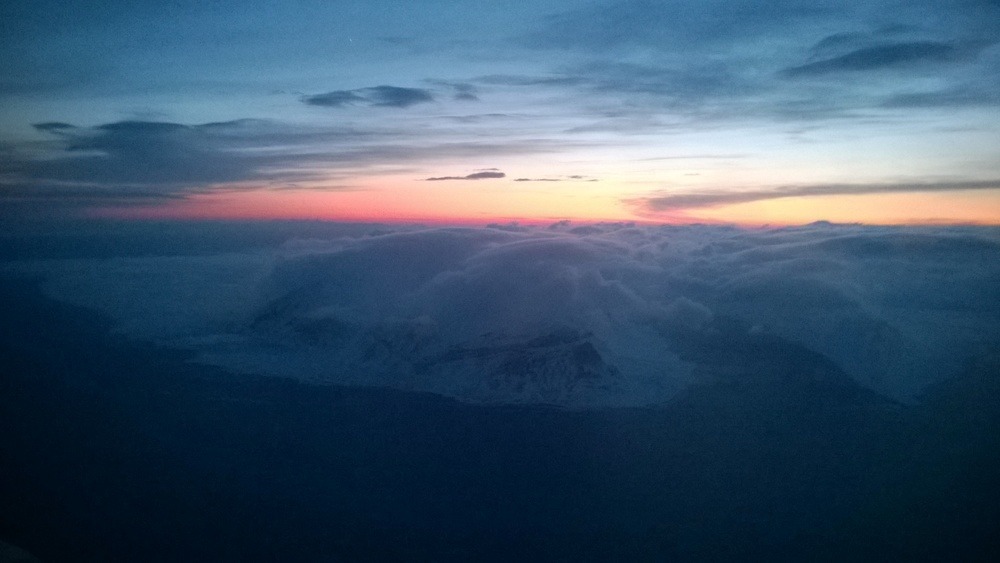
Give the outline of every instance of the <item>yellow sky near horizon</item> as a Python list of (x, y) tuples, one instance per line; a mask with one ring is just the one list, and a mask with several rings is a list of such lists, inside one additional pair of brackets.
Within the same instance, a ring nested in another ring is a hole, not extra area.
[(691, 214), (705, 219), (743, 224), (801, 224), (822, 220), (838, 223), (856, 223), (898, 225), (915, 224), (967, 224), (1000, 225), (1000, 190), (964, 190), (944, 192), (913, 192), (791, 197), (736, 204), (707, 209), (692, 210)]

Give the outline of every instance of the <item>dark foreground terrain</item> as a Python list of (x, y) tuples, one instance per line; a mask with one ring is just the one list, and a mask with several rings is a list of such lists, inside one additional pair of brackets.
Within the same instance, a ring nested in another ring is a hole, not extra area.
[(280, 379), (237, 376), (187, 362), (184, 354), (128, 342), (109, 333), (107, 323), (93, 313), (44, 299), (32, 282), (7, 280), (0, 287), (0, 538), (48, 561), (190, 561), (763, 560), (1000, 560), (1000, 369), (995, 359), (971, 363), (963, 375), (933, 389), (919, 406), (901, 406), (848, 383), (810, 377), (809, 358), (772, 362), (764, 348), (741, 352), (762, 359), (740, 373), (697, 387), (658, 408), (575, 412), (544, 408), (473, 406), (438, 397), (382, 390), (318, 387)]

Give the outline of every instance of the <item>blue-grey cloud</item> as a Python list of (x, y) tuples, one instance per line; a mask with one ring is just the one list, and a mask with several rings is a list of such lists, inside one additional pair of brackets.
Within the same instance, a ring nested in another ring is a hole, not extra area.
[(795, 77), (812, 76), (845, 71), (869, 71), (900, 67), (922, 62), (941, 62), (954, 60), (958, 51), (954, 45), (939, 42), (921, 41), (890, 44), (861, 48), (843, 55), (788, 68), (782, 72), (784, 76)]
[(353, 104), (365, 102), (370, 102), (368, 99), (359, 95), (352, 90), (345, 91), (335, 91), (303, 97), (302, 101), (307, 104), (312, 105), (328, 107), (340, 107)]
[[(819, 47), (838, 46), (842, 48), (863, 37), (879, 37), (887, 40), (923, 31), (968, 39), (997, 38), (1000, 28), (995, 19), (999, 5), (991, 0), (916, 0), (904, 3), (887, 0), (864, 1), (856, 0), (777, 0), (765, 3), (735, 4), (721, 0), (694, 2), (683, 0), (625, 0), (613, 2), (605, 1), (571, 6), (546, 18), (541, 26), (526, 32), (520, 40), (531, 47), (604, 53), (611, 50), (655, 49), (667, 55), (681, 53), (688, 58), (712, 52), (721, 46), (744, 45), (748, 47), (788, 45), (788, 40), (808, 40), (822, 35), (829, 39)], [(831, 26), (843, 30), (830, 34)]]
[(477, 94), (477, 88), (470, 84), (466, 84), (458, 84), (452, 85), (455, 91), (453, 96), (455, 100), (466, 101), (479, 101), (479, 98)]
[(478, 89), (474, 84), (466, 82), (454, 82), (442, 80), (429, 80), (430, 83), (449, 90), (453, 99), (459, 101), (479, 101), (478, 93)]
[[(677, 119), (706, 121), (718, 117), (731, 118), (735, 115), (760, 114), (771, 100), (769, 94), (773, 87), (757, 78), (744, 76), (738, 65), (731, 65), (724, 61), (693, 58), (683, 62), (661, 63), (639, 63), (614, 60), (594, 60), (561, 68), (557, 75), (545, 77), (522, 75), (485, 76), (475, 79), (483, 84), (508, 86), (529, 89), (545, 88), (567, 93), (585, 100), (594, 100), (587, 112), (592, 122), (568, 128), (565, 132), (570, 134), (594, 132), (643, 133), (677, 127)], [(658, 117), (670, 114), (673, 125), (664, 122)], [(746, 103), (753, 96), (754, 102)]]
[(76, 128), (74, 125), (63, 122), (43, 122), (32, 124), (32, 125), (36, 130), (47, 132), (56, 132)]
[(852, 90), (828, 90), (821, 93), (791, 89), (776, 78), (746, 72), (745, 66), (721, 60), (693, 58), (689, 61), (669, 63), (636, 63), (606, 60), (591, 62), (563, 69), (559, 80), (542, 81), (530, 76), (506, 76), (503, 85), (528, 88), (549, 87), (570, 91), (574, 96), (593, 101), (588, 114), (589, 122), (565, 129), (566, 134), (602, 132), (625, 135), (688, 129), (694, 124), (722, 123), (755, 118), (807, 121), (849, 117), (860, 106), (876, 106), (881, 101), (867, 96), (858, 97)]
[(448, 116), (444, 118), (457, 123), (468, 124), (477, 124), (485, 122), (508, 122), (525, 119), (524, 115), (500, 113), (489, 113), (487, 114), (480, 114), (464, 115)]
[(812, 56), (818, 58), (830, 58), (841, 55), (846, 51), (856, 50), (869, 45), (874, 41), (873, 37), (870, 33), (852, 32), (839, 32), (827, 36), (818, 41), (810, 50)]
[(303, 96), (302, 101), (309, 105), (337, 108), (354, 105), (364, 105), (372, 107), (384, 107), (405, 108), (422, 103), (434, 102), (434, 97), (429, 90), (423, 89), (381, 85), (379, 86), (349, 90), (342, 90), (313, 95)]
[(831, 183), (827, 184), (789, 185), (760, 189), (738, 190), (705, 190), (666, 194), (627, 200), (643, 209), (654, 212), (662, 211), (694, 209), (741, 203), (793, 197), (840, 195), (856, 195), (886, 193), (942, 192), (970, 190), (1000, 190), (1000, 179), (939, 182), (864, 183), (846, 184)]
[[(841, 82), (818, 91), (803, 78), (848, 73), (918, 70), (945, 72), (950, 83), (976, 84), (976, 91), (984, 94), (971, 97), (936, 98), (937, 107), (981, 104), (991, 89), (981, 77), (995, 75), (983, 50), (1000, 40), (1000, 14), (995, 3), (975, 0), (935, 2), (919, 0), (912, 3), (783, 1), (741, 6), (711, 0), (700, 2), (630, 0), (623, 2), (594, 2), (554, 14), (520, 39), (528, 46), (572, 54), (547, 77), (519, 76), (481, 77), (482, 81), (512, 86), (562, 88), (593, 100), (593, 109), (613, 96), (607, 107), (624, 114), (633, 109), (635, 116), (608, 117), (568, 129), (568, 133), (593, 132), (627, 133), (666, 129), (692, 123), (728, 122), (745, 119), (772, 119), (782, 121), (861, 120), (887, 108), (886, 97), (905, 93), (906, 81), (869, 83)], [(656, 119), (660, 114), (674, 117), (673, 122)], [(897, 108), (908, 107), (901, 99), (892, 105)]]
[(506, 174), (502, 172), (493, 170), (487, 170), (473, 173), (463, 176), (452, 176), (430, 177), (425, 179), (425, 181), (436, 181), (459, 180), (473, 180), (498, 179), (506, 177)]
[(617, 62), (591, 63), (578, 69), (582, 76), (593, 77), (596, 89), (600, 91), (627, 91), (688, 99), (701, 97), (738, 96), (750, 93), (760, 87), (739, 74), (738, 68), (716, 61), (692, 61), (680, 66), (666, 66)]
[(948, 88), (939, 90), (896, 94), (891, 96), (883, 102), (882, 106), (886, 108), (953, 108), (1000, 105), (1000, 83), (991, 86), (983, 85), (969, 85), (959, 88)]
[[(323, 181), (320, 189), (335, 190), (350, 186), (348, 179), (368, 173), (384, 173), (384, 162), (395, 162), (397, 166), (447, 154), (459, 158), (480, 159), (507, 154), (538, 154), (562, 150), (563, 142), (534, 139), (505, 138), (492, 141), (461, 142), (412, 136), (405, 131), (387, 129), (374, 132), (352, 127), (291, 125), (273, 121), (247, 119), (196, 124), (131, 120), (83, 127), (61, 122), (37, 122), (35, 129), (51, 137), (52, 141), (0, 144), (0, 198), (8, 208), (14, 205), (29, 205), (35, 211), (111, 204), (117, 199), (122, 205), (147, 204), (154, 198), (170, 199), (213, 190), (280, 189), (297, 183)], [(482, 169), (454, 179), (478, 180), (505, 177), (496, 169)]]
[[(802, 121), (871, 119), (874, 113), (889, 106), (906, 107), (906, 81), (863, 86), (848, 81), (818, 91), (805, 82), (786, 80), (834, 73), (918, 69), (926, 67), (948, 72), (949, 80), (962, 84), (952, 96), (935, 96), (938, 106), (991, 105), (996, 86), (989, 57), (980, 57), (989, 41), (942, 41), (919, 39), (886, 43), (886, 33), (845, 34), (825, 38), (812, 48), (808, 63), (789, 66), (785, 57), (755, 60), (716, 56), (666, 57), (659, 61), (639, 63), (597, 58), (591, 62), (562, 68), (559, 86), (596, 100), (616, 99), (627, 103), (608, 104), (600, 113), (601, 101), (595, 101), (591, 123), (572, 127), (567, 133), (594, 132), (634, 133), (690, 127), (690, 123), (723, 123), (751, 118)], [(548, 85), (528, 77), (505, 77), (505, 85), (529, 87)], [(774, 66), (775, 74), (759, 72), (770, 64)]]
[[(295, 141), (304, 143), (303, 132), (285, 131), (271, 123), (249, 120), (189, 125), (169, 122), (123, 121), (83, 128), (60, 122), (37, 123), (35, 129), (58, 137), (61, 147), (43, 159), (24, 157), (7, 159), (0, 167), (15, 183), (40, 185), (40, 193), (58, 193), (61, 189), (80, 192), (89, 190), (99, 199), (114, 194), (145, 194), (165, 196), (201, 189), (212, 184), (273, 178), (270, 168), (301, 163), (303, 155), (285, 150), (261, 150)], [(306, 177), (304, 170), (300, 175), (293, 172), (280, 175), (284, 180)]]
[(486, 75), (475, 78), (474, 81), (482, 84), (516, 86), (570, 86), (586, 84), (586, 78), (582, 76), (578, 76), (570, 74), (559, 74), (547, 76), (505, 74), (503, 75)]
[(598, 51), (639, 46), (669, 49), (682, 47), (687, 49), (706, 44), (728, 43), (739, 37), (756, 37), (773, 33), (779, 30), (795, 29), (800, 23), (836, 13), (835, 6), (831, 2), (819, 1), (807, 2), (792, 0), (781, 0), (773, 2), (735, 5), (729, 2), (690, 2), (678, 0), (657, 1), (647, 0), (627, 0), (619, 2), (602, 2), (589, 4), (550, 16), (541, 30), (528, 32), (522, 39), (527, 45), (551, 48), (577, 48)]

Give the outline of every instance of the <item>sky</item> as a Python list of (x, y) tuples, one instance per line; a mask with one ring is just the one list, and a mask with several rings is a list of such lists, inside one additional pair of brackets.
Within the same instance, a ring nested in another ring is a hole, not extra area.
[[(1, 336), (0, 371), (16, 376), (12, 416), (54, 417), (56, 442), (13, 435), (13, 444), (38, 443), (38, 476), (67, 491), (58, 445), (97, 424), (97, 437), (72, 444), (111, 462), (79, 473), (88, 483), (106, 475), (131, 501), (109, 502), (89, 486), (85, 497), (102, 501), (73, 531), (87, 534), (101, 507), (148, 507), (167, 481), (152, 472), (121, 488), (122, 466), (99, 439), (118, 427), (157, 446), (123, 453), (125, 460), (172, 460), (208, 473), (194, 508), (232, 482), (236, 521), (270, 523), (257, 537), (299, 543), (303, 498), (333, 508), (350, 536), (371, 537), (365, 521), (416, 551), (396, 514), (435, 530), (453, 557), (456, 536), (490, 547), (525, 529), (565, 545), (559, 526), (614, 530), (601, 511), (611, 506), (637, 525), (616, 546), (679, 542), (735, 550), (750, 541), (787, 556), (786, 544), (826, 537), (809, 523), (821, 519), (864, 540), (944, 529), (933, 540), (975, 543), (983, 527), (981, 490), (995, 491), (995, 425), (981, 423), (995, 411), (1000, 321), (1000, 0), (90, 0), (0, 0), (0, 288), (20, 307)], [(405, 428), (393, 398), (416, 393), (448, 398), (447, 415), (419, 421), (427, 437), (373, 430), (379, 417)], [(389, 406), (337, 419), (316, 385), (376, 388)], [(947, 525), (880, 526), (887, 489), (920, 491), (898, 510), (942, 514)], [(535, 426), (532, 412), (591, 411), (610, 426), (579, 443), (578, 417), (561, 433)], [(245, 509), (244, 498), (292, 500), (294, 533), (283, 534), (266, 511)], [(443, 490), (483, 521), (496, 541), (481, 541), (437, 493)], [(690, 514), (717, 514), (733, 534), (718, 541), (689, 524)], [(745, 503), (747, 466), (776, 495)], [(114, 418), (66, 417), (56, 394), (62, 383), (81, 411)], [(517, 473), (537, 458), (553, 469), (550, 482)], [(503, 406), (462, 421), (452, 403)], [(430, 465), (416, 473), (397, 456), (412, 446)], [(521, 444), (531, 457), (504, 457), (494, 437)], [(568, 456), (533, 438), (549, 432), (556, 444), (582, 444)], [(452, 476), (464, 473), (486, 493), (468, 496)], [(293, 379), (293, 385), (258, 386), (256, 376)], [(907, 433), (915, 449), (880, 448)], [(345, 484), (343, 496), (322, 496), (323, 483)], [(337, 451), (324, 462), (310, 444), (323, 442)], [(367, 462), (373, 444), (387, 452), (385, 464)], [(341, 450), (343, 432), (358, 436), (356, 451)], [(504, 492), (524, 486), (524, 511)], [(265, 455), (260, 466), (241, 463), (243, 452)], [(245, 448), (230, 440), (236, 427), (250, 435)], [(183, 425), (163, 424), (163, 412), (180, 413)], [(637, 452), (649, 465), (621, 465)], [(756, 536), (757, 521), (780, 533)], [(874, 498), (857, 511), (847, 498)], [(559, 507), (549, 519), (536, 500)]]
[(273, 2), (108, 0), (82, 3), (13, 0), (0, 4), (0, 213), (8, 221), (43, 221), (73, 217), (283, 219), (482, 224), (501, 220), (543, 224), (562, 220), (667, 223), (801, 224), (819, 220), (881, 224), (1000, 224), (1000, 3), (995, 0), (735, 1), (579, 1)]

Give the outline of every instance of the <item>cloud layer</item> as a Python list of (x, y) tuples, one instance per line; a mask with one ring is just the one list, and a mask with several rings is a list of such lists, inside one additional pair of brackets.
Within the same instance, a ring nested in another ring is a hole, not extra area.
[(53, 137), (41, 155), (25, 153), (12, 155), (0, 163), (0, 172), (24, 186), (23, 195), (56, 199), (68, 190), (97, 197), (120, 197), (124, 201), (138, 193), (150, 197), (166, 197), (209, 189), (214, 185), (274, 181), (293, 182), (316, 177), (309, 169), (320, 160), (313, 145), (318, 142), (366, 141), (369, 135), (345, 128), (314, 129), (289, 127), (262, 120), (238, 120), (190, 125), (155, 121), (120, 121), (89, 127), (78, 127), (67, 123), (47, 122), (34, 124), (35, 129)]
[[(493, 140), (457, 143), (447, 138), (427, 139), (404, 129), (347, 125), (306, 125), (267, 120), (245, 119), (230, 121), (188, 124), (165, 121), (119, 121), (84, 127), (62, 122), (40, 122), (32, 125), (46, 140), (26, 145), (0, 145), (0, 216), (22, 207), (26, 214), (42, 216), (50, 209), (143, 205), (215, 191), (248, 191), (307, 186), (329, 191), (353, 186), (352, 182), (446, 154), (461, 160), (479, 160), (513, 154), (542, 154), (560, 150), (561, 143), (545, 139), (501, 138)], [(504, 173), (491, 168), (460, 177), (427, 178), (480, 180), (505, 177)]]
[(626, 224), (578, 226), (559, 222), (550, 228), (410, 229), (297, 240), (249, 254), (37, 263), (51, 296), (107, 311), (127, 335), (196, 350), (201, 360), (237, 370), (341, 384), (370, 385), (433, 392), (477, 402), (551, 403), (574, 407), (651, 404), (668, 400), (686, 387), (722, 377), (757, 377), (783, 362), (803, 377), (846, 377), (895, 399), (912, 400), (922, 389), (955, 373), (965, 362), (1000, 344), (1000, 232), (981, 228), (875, 228), (819, 225), (790, 229), (755, 231), (710, 227), (638, 227)]

